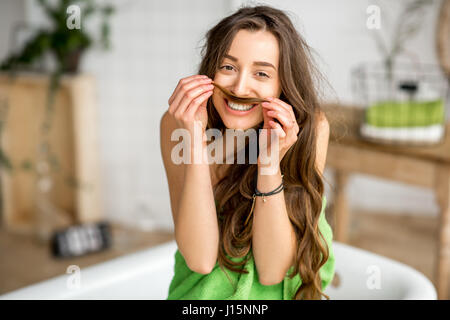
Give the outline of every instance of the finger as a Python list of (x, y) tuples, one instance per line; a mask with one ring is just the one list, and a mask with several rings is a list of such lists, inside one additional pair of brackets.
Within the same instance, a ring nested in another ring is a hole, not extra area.
[(212, 90), (208, 90), (208, 91), (203, 93), (197, 97), (193, 99), (189, 106), (187, 108), (185, 112), (187, 117), (191, 118), (192, 119), (200, 106), (211, 96), (213, 92)]
[(177, 86), (171, 96), (168, 101), (169, 105), (172, 104), (173, 101), (177, 93), (182, 85), (186, 83), (190, 82), (197, 79), (198, 80), (205, 79), (208, 77), (204, 75), (193, 75), (188, 77), (180, 79), (180, 80), (177, 85)]
[(278, 110), (270, 110), (266, 113), (268, 113), (268, 115), (273, 117), (279, 120), (282, 125), (287, 129), (292, 129), (294, 126), (294, 124), (291, 117), (287, 115), (285, 110), (282, 112)]
[[(286, 127), (289, 128), (294, 127), (292, 128), (298, 127), (298, 123), (291, 109), (290, 112), (286, 113), (287, 112), (286, 108), (276, 103), (272, 102), (266, 103), (266, 102), (261, 105), (263, 105), (263, 109), (273, 111), (282, 115), (285, 115), (286, 123), (287, 123)], [(276, 114), (272, 114), (273, 117)], [(296, 131), (298, 132), (298, 128)], [(295, 120), (295, 122), (292, 121)]]
[(266, 109), (271, 110), (285, 114), (287, 118), (292, 119), (296, 119), (294, 112), (281, 105), (274, 102), (266, 103), (265, 101), (262, 105), (262, 107)]
[(264, 123), (263, 128), (268, 128), (270, 127), (268, 123), (269, 121), (273, 119), (272, 117), (268, 115), (268, 111), (270, 110), (267, 109), (262, 109), (263, 113), (263, 119)]
[(285, 108), (276, 103), (272, 102), (265, 102), (261, 103), (262, 107), (268, 109), (274, 110), (278, 110), (288, 112)]
[(283, 138), (287, 137), (286, 136), (286, 133), (280, 125), (280, 124), (277, 123), (271, 120), (270, 119), (269, 124), (274, 130), (275, 130), (276, 134)]
[[(196, 75), (181, 79), (178, 83), (177, 86), (168, 101), (169, 105), (172, 105), (175, 101), (175, 104), (178, 104), (180, 99), (180, 91), (184, 90), (188, 90), (190, 89), (197, 84), (211, 82), (212, 80), (206, 76), (202, 75)], [(178, 101), (177, 99), (178, 96)]]
[(294, 110), (293, 112), (293, 107), (280, 99), (276, 98), (269, 97), (268, 100), (282, 107), (287, 111), (289, 112), (293, 119), (297, 118), (295, 116)]
[(179, 86), (175, 91), (171, 101), (171, 105), (177, 106), (180, 102), (186, 92), (197, 86), (198, 86), (211, 83), (212, 80), (208, 78), (202, 78), (192, 79), (189, 81), (183, 81), (185, 82), (179, 84)]
[[(177, 110), (173, 112), (177, 114), (182, 114), (184, 113), (186, 109), (192, 101), (194, 99), (200, 95), (207, 91), (212, 91), (214, 87), (213, 85), (209, 84), (203, 84), (205, 85), (196, 86), (195, 87), (184, 93), (183, 91), (183, 97), (182, 95), (181, 100), (178, 104)], [(176, 100), (175, 100), (173, 105), (177, 105)]]
[[(299, 127), (296, 121), (289, 116), (287, 116), (284, 114), (273, 114), (273, 116), (280, 121), (283, 127), (283, 128), (287, 135), (286, 136), (295, 137), (297, 137), (297, 135), (299, 131)], [(269, 111), (269, 115), (273, 113), (278, 113), (275, 111)]]
[(283, 111), (282, 107), (270, 102), (263, 102), (262, 104), (261, 102), (262, 108), (262, 110), (266, 112), (273, 111)]

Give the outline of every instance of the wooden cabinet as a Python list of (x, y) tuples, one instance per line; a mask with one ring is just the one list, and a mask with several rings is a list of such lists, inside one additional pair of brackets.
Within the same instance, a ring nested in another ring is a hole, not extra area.
[(41, 196), (37, 191), (39, 164), (39, 151), (43, 141), (48, 141), (49, 150), (51, 187), (47, 193), (48, 222), (52, 229), (80, 222), (94, 222), (102, 219), (101, 188), (100, 178), (97, 103), (95, 80), (93, 76), (85, 74), (73, 76), (63, 76), (60, 81), (60, 88), (55, 92), (54, 101), (47, 118), (51, 124), (47, 134), (43, 133), (42, 127), (46, 118), (48, 93), (50, 82), (50, 75), (20, 74), (13, 78), (3, 72), (0, 76), (0, 101), (6, 102), (5, 121), (1, 135), (1, 145), (4, 152), (9, 158), (13, 166), (12, 172), (1, 168), (2, 200), (2, 223), (4, 227), (15, 231), (32, 232), (35, 225), (38, 205)]

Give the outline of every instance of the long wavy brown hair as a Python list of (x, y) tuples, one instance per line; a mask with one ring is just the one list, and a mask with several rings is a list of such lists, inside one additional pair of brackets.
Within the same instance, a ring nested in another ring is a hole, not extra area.
[[(244, 6), (231, 15), (223, 19), (206, 33), (206, 40), (201, 50), (201, 60), (198, 73), (213, 78), (230, 46), (234, 37), (239, 30), (257, 31), (264, 30), (271, 32), (278, 40), (280, 53), (279, 60), (279, 74), (282, 90), (279, 98), (292, 106), (300, 131), (296, 142), (285, 155), (280, 164), (281, 173), (284, 174), (284, 194), (289, 218), (294, 227), (298, 244), (293, 272), (288, 276), (292, 278), (299, 273), (302, 283), (292, 299), (319, 299), (323, 296), (330, 298), (322, 292), (319, 270), (329, 258), (329, 249), (325, 240), (318, 227), (324, 191), (323, 177), (316, 167), (316, 121), (320, 112), (316, 82), (321, 76), (314, 64), (310, 48), (295, 28), (287, 14), (282, 11), (269, 6)], [(244, 222), (250, 212), (257, 174), (257, 164), (250, 164), (248, 160), (249, 153), (246, 149), (246, 163), (229, 166), (226, 173), (214, 188), (214, 196), (218, 205), (219, 233), (219, 247), (218, 262), (223, 271), (223, 265), (233, 271), (240, 273), (249, 273), (243, 267), (250, 257), (252, 241), (252, 218), (244, 228)], [(212, 128), (219, 129), (223, 134), (226, 129), (210, 98), (207, 103), (208, 119), (207, 129)], [(240, 261), (232, 261), (230, 257), (245, 258)], [(262, 122), (252, 129), (262, 129)], [(248, 142), (244, 146), (248, 150)]]

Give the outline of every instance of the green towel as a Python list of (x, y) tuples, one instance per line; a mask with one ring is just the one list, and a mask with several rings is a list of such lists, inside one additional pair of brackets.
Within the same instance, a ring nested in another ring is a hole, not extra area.
[(421, 102), (416, 101), (410, 102), (401, 102), (389, 101), (379, 102), (372, 105), (366, 110), (366, 123), (373, 126), (380, 127), (421, 127), (444, 123), (445, 114), (444, 113), (444, 104), (443, 100), (439, 99), (438, 100)]
[[(168, 296), (167, 300), (292, 300), (301, 283), (299, 273), (291, 279), (287, 276), (293, 269), (293, 265), (289, 270), (285, 278), (280, 283), (269, 286), (265, 286), (259, 283), (258, 278), (257, 271), (252, 254), (245, 265), (245, 269), (250, 272), (246, 274), (240, 274), (224, 267), (236, 287), (232, 285), (222, 270), (217, 262), (211, 273), (205, 275), (194, 272), (189, 269), (182, 255), (177, 248), (175, 255), (174, 275), (170, 284)], [(322, 283), (322, 290), (324, 290), (332, 280), (334, 276), (335, 266), (335, 260), (332, 245), (332, 230), (325, 218), (326, 196), (323, 196), (322, 208), (319, 220), (319, 227), (329, 247), (329, 258), (319, 271)], [(245, 259), (232, 257), (231, 260), (237, 262)]]

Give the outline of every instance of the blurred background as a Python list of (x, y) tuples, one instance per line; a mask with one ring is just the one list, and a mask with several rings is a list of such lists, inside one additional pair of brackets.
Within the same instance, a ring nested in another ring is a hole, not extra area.
[[(87, 266), (174, 239), (167, 181), (160, 153), (159, 126), (161, 117), (168, 107), (167, 101), (180, 79), (196, 73), (206, 31), (243, 4), (267, 4), (287, 11), (298, 30), (314, 50), (316, 61), (329, 82), (323, 89), (323, 102), (335, 111), (351, 106), (363, 110), (383, 100), (386, 88), (381, 85), (375, 71), (397, 74), (399, 66), (416, 74), (404, 78), (400, 101), (438, 101), (430, 107), (436, 117), (431, 121), (441, 129), (427, 145), (409, 146), (408, 142), (424, 142), (426, 133), (413, 133), (417, 139), (402, 139), (403, 147), (424, 159), (431, 154), (433, 162), (440, 155), (440, 163), (450, 164), (448, 137), (445, 127), (449, 118), (448, 93), (450, 40), (448, 16), (445, 25), (442, 18), (445, 1), (421, 1), (406, 0), (386, 1), (344, 0), (294, 1), (158, 0), (75, 1), (0, 0), (0, 99), (1, 169), (0, 294), (64, 273), (69, 265)], [(433, 280), (435, 275), (437, 233), (441, 210), (434, 189), (400, 179), (354, 171), (347, 179), (345, 208), (349, 213), (345, 242), (409, 264)], [(335, 200), (335, 161), (325, 168), (328, 219), (336, 229)], [(395, 134), (377, 136), (376, 148), (396, 154)], [(76, 225), (81, 235), (85, 225), (90, 225), (90, 234), (97, 234), (97, 242), (84, 243), (79, 236), (61, 233)], [(80, 242), (73, 251), (64, 248), (70, 241)], [(448, 199), (450, 190), (442, 189), (442, 199)], [(339, 154), (337, 148), (327, 156)], [(392, 118), (400, 115), (387, 112)]]

